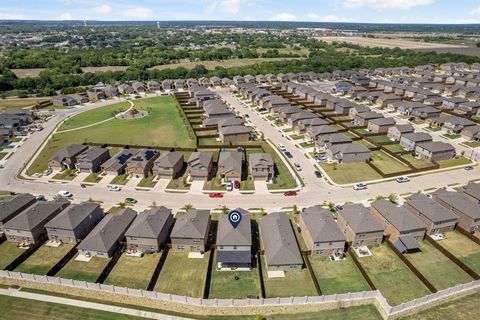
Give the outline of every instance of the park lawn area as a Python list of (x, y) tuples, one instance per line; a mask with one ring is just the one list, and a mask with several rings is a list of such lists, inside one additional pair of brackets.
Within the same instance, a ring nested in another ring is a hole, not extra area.
[(457, 231), (453, 231), (446, 234), (446, 238), (438, 243), (441, 245), (458, 258), (474, 271), (477, 273), (480, 273), (480, 246)]
[(372, 163), (380, 170), (385, 174), (387, 174), (405, 171), (410, 169), (409, 167), (401, 162), (382, 151), (372, 151), (371, 154)]
[(79, 255), (77, 254), (55, 275), (62, 278), (91, 282), (94, 284), (100, 274), (101, 274), (111, 258), (104, 258), (94, 257), (88, 262), (79, 261), (75, 261), (75, 258)]
[(288, 169), (286, 164), (282, 160), (280, 155), (266, 142), (262, 142), (262, 146), (263, 152), (271, 154), (272, 158), (274, 162), (274, 182), (267, 186), (269, 190), (290, 189), (295, 188), (296, 186), (295, 178), (292, 175)]
[(460, 284), (468, 282), (473, 280), (470, 276), (429, 243), (427, 241), (423, 241), (420, 245), (421, 252), (418, 252), (405, 254), (405, 256), (433, 285), (437, 290), (441, 290)]
[(292, 314), (274, 315), (264, 317), (264, 319), (269, 320), (289, 320), (293, 319), (298, 320), (380, 320), (382, 319), (376, 308), (372, 305), (364, 305), (362, 306), (358, 306), (328, 310), (319, 311), (314, 313), (295, 313), (293, 318)]
[(467, 141), (469, 142), (465, 142), (461, 143), (469, 147), (474, 148), (480, 147), (480, 141)]
[(160, 253), (155, 253), (151, 254), (146, 254), (142, 257), (134, 257), (123, 254), (113, 268), (104, 283), (122, 287), (125, 287), (137, 289), (146, 289), (149, 283), (162, 254)]
[(405, 150), (400, 144), (396, 143), (396, 144), (387, 145), (383, 146), (391, 152), (396, 153), (397, 153), (405, 151)]
[(35, 274), (40, 275), (46, 275), (51, 268), (57, 263), (73, 248), (73, 244), (63, 244), (56, 248), (54, 247), (49, 247), (44, 245), (37, 250), (27, 259), (13, 271)]
[(285, 278), (268, 278), (266, 262), (265, 261), (265, 256), (261, 255), (261, 259), (263, 276), (265, 288), (266, 298), (301, 296), (317, 296), (318, 294), (315, 289), (311, 276), (306, 268), (299, 270), (285, 271)]
[(369, 257), (359, 258), (360, 262), (375, 285), (381, 292), (390, 305), (397, 305), (427, 295), (431, 293), (415, 275), (404, 264), (386, 244), (383, 244), (378, 246), (369, 248), (373, 255)]
[(411, 163), (415, 168), (419, 169), (423, 168), (430, 167), (433, 165), (432, 163), (423, 159), (419, 159), (410, 154), (404, 154), (406, 155), (402, 155), (401, 157)]
[(118, 175), (110, 182), (110, 184), (119, 185), (124, 185), (129, 181), (128, 176), (128, 174), (124, 174), (126, 173)]
[(0, 269), (2, 270), (4, 269), (12, 262), (24, 252), (25, 252), (25, 250), (17, 248), (16, 244), (6, 241), (0, 245)]
[(438, 161), (438, 165), (439, 164), (441, 169), (444, 168), (454, 167), (456, 166), (467, 165), (472, 163), (472, 161), (462, 156), (459, 156), (461, 157)]
[(257, 268), (253, 268), (249, 271), (223, 271), (217, 270), (215, 263), (216, 259), (214, 259), (210, 283), (209, 295), (208, 299), (241, 299), (251, 297), (260, 297), (261, 295), (259, 274)]
[[(58, 131), (61, 131), (74, 129), (104, 121), (113, 117), (117, 114), (128, 109), (130, 103), (126, 102), (119, 103), (103, 107), (86, 112), (81, 113), (66, 120), (62, 124)], [(137, 105), (137, 99), (134, 104)]]
[(188, 253), (182, 252), (176, 252), (170, 251), (163, 266), (154, 289), (154, 291), (179, 295), (201, 298), (204, 292), (204, 288), (209, 260), (210, 252), (206, 252), (202, 259), (188, 258)]
[(137, 187), (152, 188), (156, 185), (157, 181), (154, 181), (155, 177), (155, 175), (151, 175), (147, 177), (142, 179), (137, 185)]
[[(195, 135), (178, 107), (175, 98), (169, 97), (159, 97), (139, 99), (134, 101), (136, 108), (148, 111), (148, 115), (144, 118), (132, 120), (124, 120), (114, 119), (98, 125), (78, 130), (54, 134), (27, 171), (29, 175), (39, 172), (43, 172), (47, 167), (47, 160), (61, 149), (73, 143), (83, 143), (87, 142), (107, 144), (135, 145), (173, 147), (196, 147)], [(69, 120), (68, 125), (63, 125), (57, 130), (61, 131), (70, 128), (74, 128), (102, 121), (89, 115), (91, 113), (102, 118), (111, 117), (112, 110), (119, 109), (124, 104), (120, 103), (86, 112), (73, 117)], [(107, 112), (102, 110), (106, 108)]]
[(335, 183), (342, 184), (347, 184), (368, 181), (373, 180), (382, 179), (382, 176), (373, 169), (367, 164), (363, 162), (357, 163), (350, 163), (334, 164), (322, 163), (320, 164), (323, 169), (327, 174)]
[(368, 137), (368, 138), (376, 143), (380, 143), (391, 142), (393, 141), (386, 135), (380, 135), (378, 136), (372, 136)]
[(310, 262), (323, 295), (337, 294), (353, 292), (369, 291), (370, 287), (351, 258), (347, 256), (347, 258), (341, 261), (330, 261), (329, 257), (321, 256), (309, 256)]
[(92, 173), (88, 176), (85, 178), (83, 182), (93, 183), (97, 183), (102, 180), (102, 176), (98, 173), (94, 172), (95, 173)]

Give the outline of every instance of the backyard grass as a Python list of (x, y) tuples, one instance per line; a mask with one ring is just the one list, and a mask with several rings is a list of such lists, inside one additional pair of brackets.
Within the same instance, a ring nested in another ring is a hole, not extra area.
[(410, 253), (405, 255), (412, 263), (433, 285), (436, 289), (441, 290), (463, 283), (465, 283), (473, 280), (472, 278), (439, 251), (426, 241), (423, 241), (420, 246), (421, 250), (420, 252)]
[[(73, 143), (82, 143), (86, 142), (112, 144), (175, 147), (195, 147), (195, 136), (190, 127), (183, 118), (174, 98), (169, 96), (140, 99), (134, 101), (136, 108), (148, 111), (148, 115), (144, 118), (132, 120), (124, 120), (114, 119), (98, 125), (78, 130), (55, 134), (48, 142), (34, 162), (28, 169), (27, 173), (31, 174), (44, 171), (47, 167), (47, 162), (49, 158), (61, 149)], [(112, 111), (121, 109), (124, 103), (120, 103), (86, 112), (73, 117), (60, 127), (59, 131), (71, 129), (98, 122), (112, 116)]]
[(142, 258), (122, 255), (108, 276), (104, 283), (122, 287), (125, 287), (137, 289), (145, 289), (149, 283), (156, 267), (161, 256), (161, 253), (156, 253), (152, 254), (145, 254)]
[(102, 175), (101, 177), (99, 173), (93, 172), (95, 173), (92, 173), (84, 179), (84, 182), (95, 183), (97, 183), (102, 180)]
[(321, 166), (327, 174), (335, 183), (342, 184), (346, 184), (369, 181), (372, 180), (382, 179), (382, 176), (373, 169), (367, 164), (363, 162), (358, 163), (352, 163), (332, 164), (322, 163)]
[(282, 160), (280, 155), (266, 142), (262, 142), (262, 146), (263, 152), (271, 154), (272, 158), (274, 162), (274, 167), (275, 172), (274, 176), (274, 182), (267, 186), (269, 190), (289, 189), (297, 187), (296, 186), (295, 178), (292, 175), (288, 169), (286, 164)]
[(457, 231), (453, 231), (446, 234), (446, 238), (438, 243), (441, 245), (458, 258), (474, 271), (480, 274), (480, 246)]
[(369, 139), (375, 142), (375, 143), (379, 143), (392, 142), (392, 140), (386, 135), (381, 135), (377, 136), (372, 136), (367, 138)]
[(25, 250), (17, 248), (16, 244), (6, 241), (0, 245), (0, 269), (2, 270), (6, 268), (10, 263), (22, 254)]
[(345, 260), (332, 262), (328, 257), (313, 256), (309, 256), (310, 262), (321, 290), (324, 295), (337, 294), (353, 292), (369, 291), (370, 287), (350, 257), (347, 257)]
[(415, 168), (419, 169), (423, 168), (430, 167), (433, 165), (431, 162), (421, 159), (419, 159), (410, 154), (404, 154), (406, 155), (402, 155), (401, 157), (411, 163)]
[(147, 177), (142, 179), (137, 185), (137, 187), (152, 188), (156, 185), (156, 181), (152, 181), (155, 179), (155, 175), (151, 175)]
[(362, 140), (355, 141), (355, 143), (361, 144), (368, 148), (376, 147), (374, 145), (367, 141), (362, 139)]
[(171, 250), (168, 254), (154, 289), (155, 291), (172, 294), (189, 296), (198, 298), (203, 296), (204, 286), (208, 265), (210, 252), (205, 253), (203, 259), (188, 258), (188, 253), (178, 252), (172, 252)]
[(129, 181), (128, 176), (128, 174), (119, 174), (121, 175), (117, 175), (110, 183), (110, 184), (119, 185), (124, 185)]
[(385, 174), (394, 173), (409, 170), (409, 167), (401, 162), (382, 151), (372, 151), (371, 154), (372, 163), (380, 170)]
[(473, 162), (472, 161), (462, 156), (459, 156), (461, 157), (438, 161), (438, 163), (440, 166), (440, 168), (446, 168), (458, 166), (471, 164)]
[(392, 305), (396, 305), (430, 294), (430, 291), (421, 282), (404, 264), (386, 244), (370, 248), (373, 256), (358, 259), (375, 285), (382, 293), (388, 302)]
[(267, 269), (264, 256), (261, 256), (262, 269), (265, 288), (267, 298), (280, 297), (305, 296), (314, 296), (318, 295), (315, 289), (313, 282), (307, 269), (289, 271), (285, 271), (285, 278), (268, 278)]
[(79, 255), (77, 254), (55, 275), (62, 278), (91, 282), (94, 283), (102, 272), (110, 260), (110, 258), (104, 258), (94, 257), (88, 262), (79, 261), (75, 261), (75, 258)]
[(15, 271), (40, 275), (46, 275), (51, 268), (58, 262), (73, 248), (73, 244), (63, 244), (56, 248), (50, 247), (44, 245), (37, 250), (26, 260), (15, 269)]
[(387, 145), (383, 146), (391, 152), (396, 153), (397, 153), (405, 151), (405, 150), (400, 144), (396, 143), (396, 144)]

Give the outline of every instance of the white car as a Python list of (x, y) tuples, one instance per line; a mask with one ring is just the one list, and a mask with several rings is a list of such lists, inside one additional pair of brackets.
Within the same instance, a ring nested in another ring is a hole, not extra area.
[(364, 190), (368, 188), (366, 184), (364, 183), (359, 183), (355, 185), (354, 184), (353, 189), (357, 191), (362, 190)]
[(395, 180), (399, 183), (409, 182), (410, 180), (409, 178), (405, 176), (402, 176), (398, 178)]
[(297, 171), (302, 171), (302, 170), (301, 166), (297, 163), (294, 163), (294, 165)]
[(283, 152), (287, 151), (286, 148), (283, 144), (280, 143), (277, 145), (279, 149)]
[(110, 191), (117, 192), (121, 191), (121, 187), (117, 186), (108, 186), (108, 190)]
[(68, 198), (73, 196), (73, 194), (71, 192), (62, 190), (63, 191), (59, 191), (58, 194), (62, 197)]
[(232, 191), (233, 189), (233, 183), (229, 181), (226, 183), (226, 190), (228, 191)]
[(45, 176), (51, 175), (50, 174), (54, 171), (52, 169), (48, 169), (44, 171), (43, 174)]

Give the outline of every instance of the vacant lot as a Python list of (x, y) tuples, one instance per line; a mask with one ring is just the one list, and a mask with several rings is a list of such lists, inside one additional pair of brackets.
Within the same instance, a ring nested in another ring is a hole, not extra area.
[(8, 265), (25, 251), (21, 249), (17, 248), (16, 244), (9, 242), (6, 241), (0, 245), (0, 268), (1, 270), (5, 269)]
[(45, 245), (40, 248), (36, 251), (26, 260), (15, 269), (15, 271), (35, 274), (40, 275), (46, 275), (49, 270), (58, 262), (73, 248), (73, 244), (63, 244), (57, 248), (45, 246)]
[(212, 275), (210, 285), (209, 298), (211, 299), (215, 298), (222, 299), (241, 299), (249, 297), (260, 297), (260, 282), (257, 267), (249, 271), (217, 271), (215, 264), (212, 267)]
[(116, 264), (105, 281), (106, 284), (111, 284), (116, 286), (127, 287), (137, 289), (146, 289), (151, 279), (155, 269), (161, 256), (161, 253), (155, 253), (153, 254), (145, 254), (142, 258), (123, 255), (121, 257)]
[(409, 167), (386, 153), (382, 151), (373, 151), (371, 154), (372, 163), (380, 170), (385, 174), (395, 173), (404, 171), (409, 170)]
[(321, 166), (332, 180), (336, 183), (341, 184), (347, 184), (368, 181), (373, 180), (382, 179), (382, 176), (374, 170), (367, 164), (363, 162), (358, 163), (352, 163), (332, 164), (322, 163)]
[(469, 267), (476, 272), (480, 274), (480, 246), (457, 231), (453, 231), (446, 234), (446, 239), (445, 239), (438, 243), (440, 244), (463, 262)]
[(19, 78), (34, 77), (38, 77), (40, 73), (40, 72), (44, 70), (44, 68), (29, 68), (25, 69), (11, 69), (12, 72)]
[(166, 260), (158, 279), (154, 290), (160, 292), (201, 298), (203, 296), (204, 286), (208, 265), (210, 252), (207, 252), (202, 259), (189, 259), (187, 253), (169, 252)]
[(328, 257), (318, 257), (310, 256), (309, 259), (322, 292), (325, 295), (353, 292), (368, 291), (370, 288), (360, 272), (350, 257), (347, 257), (345, 260), (332, 262)]
[(375, 285), (382, 293), (387, 300), (392, 305), (396, 305), (430, 294), (430, 292), (404, 264), (386, 244), (370, 248), (373, 256), (358, 259)]
[(401, 39), (370, 38), (358, 37), (320, 37), (319, 40), (325, 41), (329, 43), (336, 42), (345, 42), (362, 46), (369, 47), (378, 47), (393, 48), (398, 47), (402, 49), (425, 49), (448, 48), (460, 48), (463, 46), (457, 45), (452, 45), (440, 43), (435, 43), (414, 41)]
[(43, 102), (49, 99), (41, 98), (26, 98), (24, 99), (0, 99), (0, 111), (7, 109), (16, 108), (22, 108), (35, 106), (37, 102)]
[(77, 261), (73, 260), (78, 256), (78, 254), (70, 260), (56, 275), (57, 276), (62, 278), (71, 279), (90, 282), (94, 283), (102, 272), (110, 260), (110, 258), (103, 258), (93, 257), (89, 262)]
[(473, 280), (473, 279), (438, 250), (433, 247), (430, 243), (423, 241), (421, 244), (421, 252), (411, 253), (405, 255), (412, 263), (439, 291), (459, 284), (468, 282)]

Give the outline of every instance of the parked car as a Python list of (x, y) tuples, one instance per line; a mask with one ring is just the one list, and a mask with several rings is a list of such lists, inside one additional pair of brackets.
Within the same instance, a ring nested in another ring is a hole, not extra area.
[(233, 189), (233, 183), (229, 181), (226, 183), (226, 190), (228, 191), (232, 191)]
[(58, 194), (62, 197), (69, 198), (67, 197), (72, 197), (73, 195), (72, 193), (68, 191), (62, 190), (63, 191), (59, 191)]
[(357, 191), (362, 190), (364, 190), (368, 188), (366, 184), (364, 183), (357, 183), (357, 184), (353, 186), (353, 189)]
[(126, 198), (124, 202), (127, 204), (136, 204), (138, 201), (136, 199), (132, 198), (128, 197), (130, 198)]
[(341, 205), (336, 205), (335, 208), (336, 211), (340, 211), (343, 210), (343, 206)]
[(284, 153), (287, 158), (293, 158), (293, 156), (289, 151), (285, 151)]
[(117, 192), (121, 191), (121, 187), (117, 186), (108, 186), (108, 190), (110, 191)]
[(52, 169), (48, 169), (44, 171), (43, 174), (45, 176), (51, 175), (50, 174), (54, 171)]
[(240, 189), (241, 183), (240, 185), (240, 181), (236, 180), (234, 182), (234, 188), (236, 189)]
[(86, 188), (86, 185), (82, 183), (81, 185), (80, 183), (81, 188)]
[(464, 170), (469, 171), (473, 170), (474, 169), (473, 166), (466, 166), (465, 165)]
[(284, 196), (296, 196), (297, 194), (297, 192), (293, 191), (286, 191), (288, 192), (284, 192)]
[(409, 182), (410, 180), (409, 178), (405, 176), (400, 176), (402, 177), (399, 177), (395, 180), (399, 183)]
[(223, 194), (221, 193), (209, 193), (209, 197), (212, 198), (223, 198)]
[(316, 158), (316, 160), (319, 164), (321, 162), (325, 162), (327, 161), (327, 157), (325, 156), (320, 156)]
[(46, 199), (44, 195), (38, 195), (36, 198), (37, 201), (46, 201)]
[(302, 169), (300, 165), (298, 163), (294, 163), (294, 166), (297, 171), (302, 171)]
[(277, 145), (279, 149), (283, 152), (286, 152), (287, 151), (285, 146), (282, 144), (280, 143)]
[(318, 178), (322, 178), (322, 176), (321, 172), (317, 171), (314, 171), (315, 176)]

